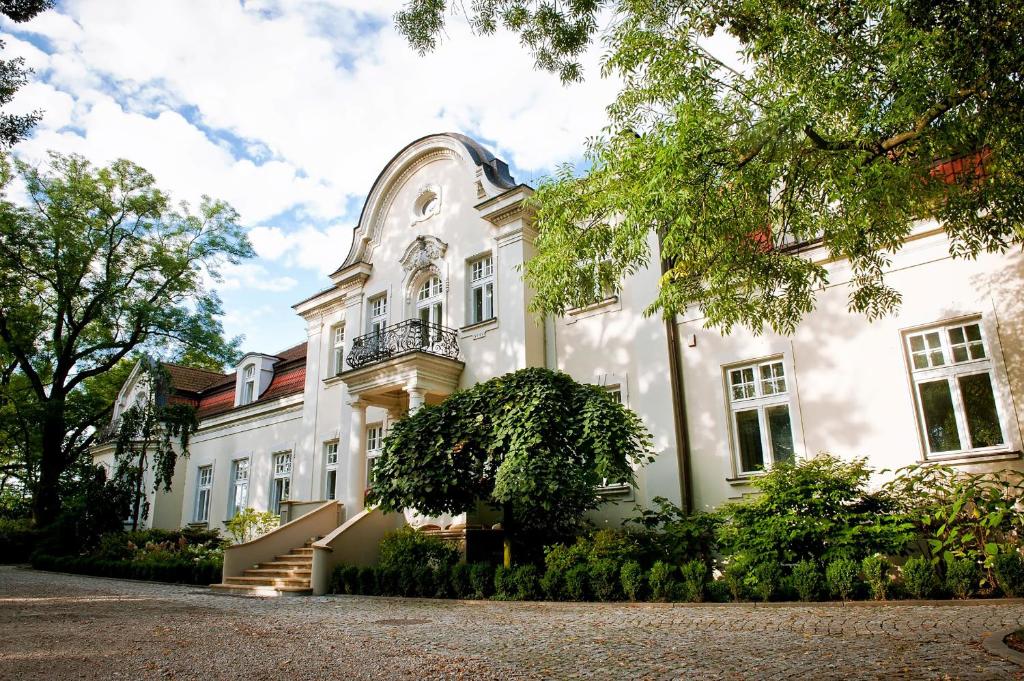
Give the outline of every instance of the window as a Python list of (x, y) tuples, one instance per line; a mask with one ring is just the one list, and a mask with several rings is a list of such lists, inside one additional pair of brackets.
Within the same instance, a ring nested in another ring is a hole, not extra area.
[(469, 317), (471, 325), (494, 318), (494, 273), (493, 260), (491, 254), (470, 262), (470, 313)]
[(381, 424), (370, 424), (366, 430), (367, 466), (367, 486), (372, 487), (374, 476), (374, 471), (378, 457), (380, 456), (383, 444), (383, 428)]
[(440, 331), (439, 327), (443, 322), (443, 286), (439, 277), (431, 276), (422, 282), (418, 289), (416, 307), (418, 320), (424, 325), (420, 330), (420, 337), (421, 345), (427, 345), (440, 337)]
[(281, 503), (288, 500), (290, 496), (290, 483), (292, 467), (292, 452), (283, 452), (273, 455), (273, 477), (271, 489), (270, 511), (276, 515), (280, 515)]
[(383, 294), (370, 299), (368, 303), (368, 333), (373, 334), (373, 336), (367, 339), (369, 348), (374, 352), (382, 350), (384, 345), (384, 340), (383, 336), (387, 326), (387, 296)]
[(332, 370), (335, 375), (339, 374), (343, 371), (344, 345), (344, 325), (334, 326), (332, 337)]
[(246, 508), (248, 494), (249, 458), (243, 458), (232, 461), (231, 485), (231, 489), (229, 500), (228, 517), (232, 518), (241, 511)]
[[(625, 491), (630, 489), (629, 484), (610, 481), (608, 478), (603, 478), (599, 488), (604, 491)], [(623, 397), (622, 386), (618, 383), (604, 386), (605, 391), (613, 398), (616, 403), (623, 404)]]
[(794, 457), (794, 446), (790, 410), (790, 399), (784, 365), (781, 359), (725, 369), (726, 373), (734, 447), (738, 462), (738, 471), (741, 475), (753, 473), (769, 467), (774, 463), (792, 461)]
[(920, 424), (924, 437), (926, 452), (930, 454), (951, 454), (998, 448), (1006, 444), (1001, 422), (1000, 409), (995, 396), (993, 368), (980, 320), (957, 323), (910, 333), (906, 335), (906, 348), (909, 358)]
[(245, 405), (250, 403), (254, 400), (255, 394), (255, 365), (249, 364), (244, 370), (243, 374), (242, 393), (240, 401), (240, 405)]
[(195, 522), (208, 522), (209, 518), (210, 500), (212, 491), (213, 473), (213, 469), (212, 465), (198, 467), (196, 500), (194, 518)]
[(337, 472), (338, 458), (338, 442), (332, 442), (325, 445), (325, 463), (324, 486), (324, 493), (323, 498), (327, 500), (332, 500), (336, 499)]

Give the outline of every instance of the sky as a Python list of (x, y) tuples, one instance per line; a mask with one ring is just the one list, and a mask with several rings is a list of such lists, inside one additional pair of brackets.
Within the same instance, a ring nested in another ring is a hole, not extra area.
[(224, 302), (226, 335), (244, 335), (243, 350), (273, 353), (305, 340), (305, 326), (290, 305), (329, 285), (327, 277), (347, 255), (353, 229), (369, 187), (386, 162), (410, 141), (435, 132), (458, 131), (477, 139), (509, 164), (517, 181), (534, 184), (562, 162), (579, 163), (586, 139), (606, 125), (605, 109), (616, 93), (617, 83), (599, 78), (599, 45), (585, 57), (585, 82), (565, 87), (554, 74), (534, 70), (532, 59), (513, 35), (475, 36), (458, 16), (451, 19), (442, 47), (425, 57), (414, 52), (395, 31), (391, 18), (402, 3), (385, 0), (66, 0), (26, 24), (0, 23), (4, 59), (22, 56), (35, 73), (6, 110), (13, 113), (41, 109), (44, 118), (14, 152), (31, 163), (43, 163), (48, 150), (80, 154), (100, 165), (125, 157), (152, 172), (161, 188), (195, 207), (203, 194), (228, 201), (239, 213), (258, 257), (223, 270), (223, 281), (213, 284)]

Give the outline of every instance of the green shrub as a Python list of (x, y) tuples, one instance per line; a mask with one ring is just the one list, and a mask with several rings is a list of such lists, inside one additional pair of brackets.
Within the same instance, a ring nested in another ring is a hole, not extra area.
[(973, 595), (977, 590), (981, 577), (981, 572), (979, 566), (974, 560), (967, 558), (960, 558), (947, 561), (946, 568), (946, 588), (955, 598), (966, 599)]
[(826, 567), (826, 580), (830, 593), (839, 597), (844, 601), (849, 600), (856, 588), (858, 573), (858, 563), (850, 558), (840, 558), (830, 562)]
[(514, 566), (511, 572), (511, 582), (513, 589), (512, 595), (515, 600), (536, 600), (539, 592), (538, 588), (537, 567), (531, 564)]
[(581, 539), (571, 546), (561, 544), (545, 547), (545, 571), (541, 581), (541, 587), (546, 597), (551, 600), (564, 600), (572, 597), (566, 592), (566, 573), (575, 566), (582, 565), (588, 561), (591, 551), (591, 544), (587, 540)]
[(630, 533), (632, 541), (640, 551), (641, 559), (649, 563), (660, 559), (673, 564), (679, 564), (699, 557), (710, 563), (716, 549), (716, 532), (724, 519), (718, 514), (697, 512), (689, 513), (662, 497), (655, 497), (653, 501), (656, 507), (652, 509), (638, 509), (638, 515), (626, 521), (635, 529)]
[(720, 511), (727, 520), (718, 533), (722, 551), (727, 556), (743, 555), (756, 557), (756, 561), (789, 564), (808, 558), (826, 565), (834, 559), (847, 557), (857, 559), (878, 552), (890, 554), (900, 552), (913, 537), (903, 517), (895, 512), (896, 504), (887, 493), (870, 491), (868, 486), (872, 473), (863, 460), (848, 462), (829, 456), (820, 456), (793, 463), (779, 463), (754, 482), (761, 492), (752, 500), (728, 504)]
[(690, 602), (703, 602), (706, 598), (706, 587), (709, 575), (708, 565), (701, 559), (696, 559), (682, 564), (680, 569), (682, 596), (683, 600)]
[(0, 563), (16, 563), (27, 562), (36, 545), (41, 533), (36, 529), (30, 519), (14, 519), (0, 518)]
[(258, 512), (252, 508), (246, 508), (238, 513), (226, 523), (226, 529), (237, 544), (251, 541), (270, 532), (280, 524), (280, 517), (271, 512)]
[(587, 564), (583, 563), (572, 566), (564, 574), (565, 589), (564, 593), (569, 600), (578, 601), (584, 601), (588, 599), (589, 595), (589, 570)]
[(768, 602), (776, 595), (782, 586), (783, 572), (781, 566), (775, 562), (763, 562), (755, 565), (747, 572), (744, 578), (744, 586), (746, 590), (752, 593), (763, 601)]
[(409, 595), (428, 598), (434, 597), (437, 591), (437, 583), (435, 575), (435, 569), (429, 565), (426, 564), (414, 567), (411, 571), (411, 575), (413, 583), (412, 587), (409, 591)]
[(620, 564), (611, 558), (600, 558), (591, 562), (588, 568), (591, 591), (596, 599), (603, 601), (612, 601), (620, 598)]
[(374, 567), (364, 567), (358, 568), (357, 583), (357, 593), (370, 596), (378, 594), (378, 570)]
[(540, 589), (546, 599), (553, 601), (562, 600), (564, 597), (564, 571), (558, 568), (548, 567), (545, 571), (540, 580)]
[(791, 574), (792, 585), (800, 600), (806, 602), (817, 600), (821, 592), (822, 584), (822, 575), (817, 563), (811, 560), (802, 560), (793, 566)]
[(879, 555), (865, 557), (862, 562), (861, 566), (865, 580), (870, 590), (873, 599), (878, 600), (886, 600), (888, 593), (888, 587), (889, 583), (888, 572), (889, 563), (886, 557)]
[(473, 563), (470, 568), (470, 582), (472, 586), (474, 597), (480, 599), (490, 598), (494, 591), (495, 570), (490, 564), (484, 563)]
[(328, 591), (335, 594), (344, 593), (344, 590), (342, 582), (342, 574), (345, 567), (344, 565), (337, 565), (332, 571), (329, 583)]
[(465, 599), (473, 596), (473, 587), (470, 578), (470, 566), (466, 563), (460, 562), (452, 566), (449, 577), (450, 586), (453, 597), (460, 599)]
[(644, 572), (639, 562), (635, 561), (628, 561), (622, 565), (620, 572), (620, 579), (622, 590), (625, 595), (630, 601), (634, 602), (642, 600), (645, 583), (645, 577)]
[(724, 603), (731, 601), (731, 591), (726, 581), (722, 579), (708, 581), (707, 588), (707, 600), (716, 603)]
[(501, 600), (513, 600), (516, 588), (513, 578), (513, 567), (498, 566), (495, 570), (494, 575), (494, 598)]
[(677, 583), (675, 576), (676, 570), (675, 566), (662, 561), (656, 561), (652, 566), (649, 574), (648, 581), (651, 591), (652, 599), (656, 601), (666, 601), (671, 600), (676, 589)]
[(1012, 597), (1024, 596), (1024, 557), (1015, 549), (1011, 547), (1010, 551), (998, 555), (995, 560), (994, 570), (998, 585), (1005, 596)]
[(730, 594), (731, 598), (734, 602), (741, 602), (747, 597), (746, 580), (748, 569), (748, 565), (746, 561), (738, 557), (734, 557), (725, 567), (722, 573), (722, 580), (725, 584)]
[(902, 568), (903, 581), (907, 591), (914, 599), (926, 599), (932, 596), (936, 587), (936, 578), (934, 569), (930, 561), (922, 557), (912, 557), (907, 559)]
[(459, 553), (456, 547), (432, 535), (426, 534), (411, 527), (407, 526), (389, 534), (382, 539), (379, 546), (380, 550), (379, 567), (404, 569), (410, 575), (415, 567), (425, 566), (435, 570), (441, 568), (448, 570), (459, 561)]
[(396, 596), (403, 595), (402, 582), (402, 571), (397, 568), (377, 566), (377, 573), (378, 595), (387, 596)]

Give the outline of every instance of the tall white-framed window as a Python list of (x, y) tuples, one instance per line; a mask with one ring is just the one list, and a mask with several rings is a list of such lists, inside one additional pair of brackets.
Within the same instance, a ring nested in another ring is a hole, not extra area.
[(344, 349), (345, 333), (344, 324), (339, 324), (334, 326), (331, 336), (332, 347), (331, 348), (331, 370), (334, 375), (340, 374), (343, 370)]
[(273, 455), (273, 476), (271, 488), (270, 511), (276, 515), (280, 515), (282, 502), (287, 501), (290, 497), (290, 487), (292, 468), (292, 452), (280, 452)]
[(209, 518), (210, 504), (212, 492), (213, 476), (213, 465), (198, 466), (197, 477), (197, 484), (194, 517), (194, 522), (208, 522)]
[(387, 298), (386, 294), (381, 294), (369, 299), (368, 304), (368, 332), (376, 334), (382, 334), (386, 328), (387, 324)]
[(382, 451), (383, 443), (383, 425), (379, 423), (367, 425), (366, 430), (367, 466), (367, 487), (372, 487), (374, 478), (377, 460)]
[(430, 275), (420, 283), (417, 289), (416, 300), (416, 311), (417, 319), (424, 325), (421, 329), (421, 343), (426, 344), (441, 336), (439, 326), (443, 324), (443, 297), (444, 289), (441, 279), (435, 275)]
[(494, 270), (493, 257), (489, 254), (469, 262), (470, 280), (470, 306), (469, 323), (474, 324), (493, 319), (495, 315), (494, 308)]
[[(608, 493), (626, 492), (631, 489), (629, 485), (625, 483), (612, 481), (607, 478), (603, 478), (598, 491), (607, 494)], [(603, 385), (605, 391), (619, 404), (624, 404), (622, 384), (618, 383)]]
[(338, 460), (338, 441), (325, 443), (324, 485), (323, 498), (327, 500), (332, 500), (336, 499)]
[(249, 458), (240, 458), (232, 461), (231, 472), (231, 487), (229, 498), (228, 517), (232, 518), (246, 508), (248, 500), (249, 472)]
[(980, 318), (944, 324), (905, 333), (905, 344), (914, 390), (914, 396), (926, 455), (942, 456), (979, 453), (1003, 449), (1007, 446), (1002, 409), (995, 392), (996, 379), (988, 342)]
[(251, 364), (244, 368), (243, 373), (242, 392), (241, 394), (240, 405), (245, 405), (251, 403), (255, 398), (255, 365)]
[(781, 358), (725, 368), (734, 453), (738, 473), (745, 476), (771, 467), (775, 463), (793, 461), (795, 452), (791, 411), (791, 397), (784, 363)]

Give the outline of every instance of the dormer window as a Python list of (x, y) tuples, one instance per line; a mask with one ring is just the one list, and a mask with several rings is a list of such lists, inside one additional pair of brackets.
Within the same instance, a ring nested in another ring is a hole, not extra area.
[(255, 393), (255, 365), (250, 364), (246, 366), (243, 372), (243, 381), (241, 391), (241, 398), (239, 404), (244, 405), (249, 404), (254, 401)]

